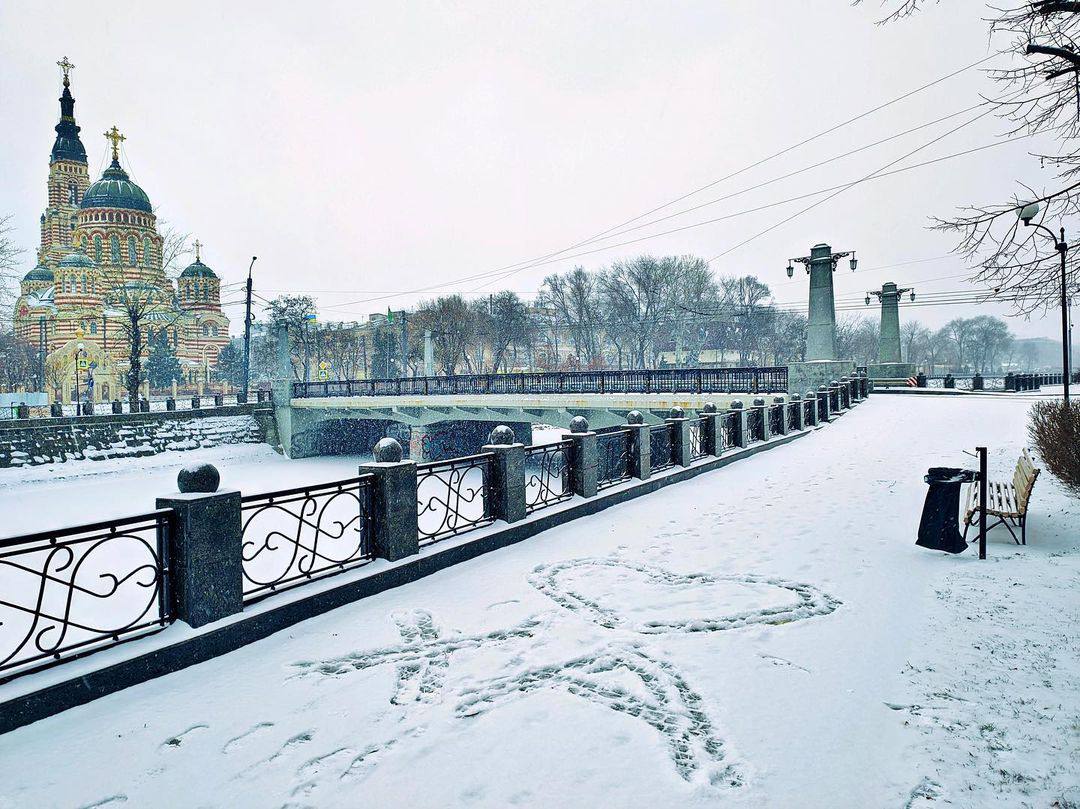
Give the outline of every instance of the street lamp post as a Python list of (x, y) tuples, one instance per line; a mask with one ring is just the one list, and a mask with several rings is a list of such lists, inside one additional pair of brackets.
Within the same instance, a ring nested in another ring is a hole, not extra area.
[(77, 346), (75, 368), (75, 378), (76, 394), (75, 398), (76, 408), (76, 415), (80, 415), (81, 405), (81, 399), (79, 387), (79, 377), (80, 373), (79, 362), (84, 352), (84, 344), (80, 342)]
[(1060, 294), (1061, 298), (1063, 382), (1065, 406), (1069, 407), (1070, 397), (1069, 332), (1066, 281), (1067, 283), (1066, 256), (1069, 246), (1065, 239), (1065, 233), (1063, 225), (1059, 230), (1059, 235), (1055, 235), (1050, 228), (1040, 223), (1032, 223), (1033, 218), (1038, 214), (1040, 207), (1038, 202), (1025, 205), (1019, 212), (1019, 217), (1025, 226), (1033, 227), (1044, 232), (1054, 241), (1055, 247), (1060, 256), (1061, 278)]

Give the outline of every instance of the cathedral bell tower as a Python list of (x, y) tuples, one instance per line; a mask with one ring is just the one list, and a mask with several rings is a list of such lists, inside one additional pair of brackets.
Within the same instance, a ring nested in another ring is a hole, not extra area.
[(41, 249), (44, 264), (53, 269), (58, 260), (70, 252), (79, 204), (86, 189), (90, 185), (86, 152), (79, 136), (80, 128), (76, 122), (74, 112), (75, 101), (70, 90), (70, 73), (74, 66), (65, 56), (58, 64), (63, 73), (63, 90), (60, 99), (60, 121), (55, 127), (56, 136), (50, 157), (48, 181), (48, 205), (41, 219)]

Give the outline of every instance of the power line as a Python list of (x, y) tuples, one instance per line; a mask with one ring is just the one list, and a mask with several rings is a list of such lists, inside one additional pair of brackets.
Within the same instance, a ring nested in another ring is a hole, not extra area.
[[(1029, 137), (1025, 134), (987, 144), (890, 171), (880, 171), (860, 179), (798, 195), (774, 202), (637, 238), (537, 263), (530, 268), (542, 266), (613, 249), (735, 218), (833, 191), (842, 190), (862, 183), (881, 179), (999, 146)], [(324, 309), (336, 309), (398, 297), (404, 295), (421, 294), (462, 282), (487, 276), (493, 273), (486, 273), (480, 275), (448, 281), (424, 287), (326, 306)], [(904, 158), (898, 158), (894, 163)], [(711, 261), (721, 256), (715, 256)]]
[[(555, 252), (545, 254), (534, 259), (516, 262), (490, 271), (445, 282), (440, 284), (408, 291), (400, 294), (419, 294), (455, 284), (486, 278), (516, 268), (523, 264), (534, 266), (550, 263), (548, 260), (595, 240), (647, 216), (783, 155), (846, 126), (982, 64), (1000, 55), (995, 53), (946, 74), (815, 134), (781, 150), (751, 163), (744, 167), (714, 180), (590, 237)], [(341, 305), (352, 305), (395, 296), (397, 294), (351, 302)]]

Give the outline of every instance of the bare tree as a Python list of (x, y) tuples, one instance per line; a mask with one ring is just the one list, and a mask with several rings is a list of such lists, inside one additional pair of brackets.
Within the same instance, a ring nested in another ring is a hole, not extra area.
[(133, 412), (138, 409), (139, 387), (144, 375), (142, 368), (143, 358), (148, 352), (147, 328), (162, 329), (175, 325), (181, 314), (179, 303), (171, 286), (167, 284), (160, 286), (141, 281), (124, 281), (118, 277), (110, 279), (111, 272), (105, 271), (103, 275), (106, 291), (103, 301), (107, 307), (120, 313), (119, 317), (109, 322), (115, 322), (128, 349), (127, 368), (124, 377), (130, 406)]
[(412, 317), (413, 335), (422, 335), (425, 330), (431, 330), (435, 361), (444, 375), (454, 375), (459, 364), (467, 358), (467, 349), (474, 339), (473, 315), (463, 297), (459, 295), (450, 295), (422, 303)]
[[(1026, 314), (1060, 305), (1060, 260), (1047, 241), (1037, 236), (1034, 229), (1022, 227), (1017, 217), (1018, 209), (1028, 202), (1039, 202), (1043, 208), (1038, 222), (1053, 225), (1080, 212), (1080, 49), (1076, 41), (1080, 31), (1080, 3), (1067, 0), (1037, 0), (995, 8), (989, 21), (991, 37), (1007, 38), (1009, 49), (1020, 58), (1017, 66), (988, 72), (1004, 92), (987, 102), (1008, 125), (1007, 135), (1024, 134), (1047, 136), (1061, 147), (1053, 153), (1032, 155), (1056, 170), (1056, 180), (1039, 189), (1021, 184), (1007, 201), (967, 206), (951, 217), (933, 218), (933, 228), (957, 235), (959, 252), (978, 268), (971, 280), (988, 286), (994, 296), (1011, 302), (1016, 312)], [(913, 14), (924, 5), (924, 0), (885, 0), (891, 10), (883, 22), (893, 22)], [(1067, 285), (1075, 290), (1080, 272), (1080, 251), (1070, 251), (1067, 256)]]
[(0, 216), (0, 313), (0, 325), (8, 322), (11, 315), (12, 305), (16, 296), (20, 279), (19, 264), (23, 251), (17, 247), (12, 235), (14, 230), (11, 215)]
[(314, 300), (309, 296), (292, 296), (287, 295), (274, 298), (269, 304), (267, 315), (273, 334), (281, 327), (286, 328), (289, 339), (294, 375), (298, 378), (309, 382), (312, 360), (316, 354), (317, 326), (313, 326), (317, 312)]

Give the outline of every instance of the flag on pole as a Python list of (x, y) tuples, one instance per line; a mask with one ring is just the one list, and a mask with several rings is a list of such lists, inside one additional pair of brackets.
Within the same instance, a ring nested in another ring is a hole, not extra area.
[(387, 322), (393, 325), (394, 321), (394, 314), (388, 306), (387, 313)]

